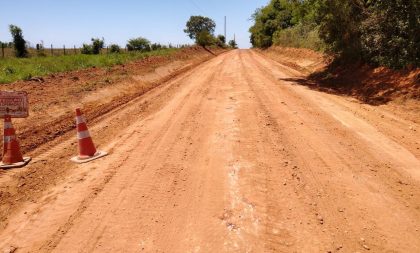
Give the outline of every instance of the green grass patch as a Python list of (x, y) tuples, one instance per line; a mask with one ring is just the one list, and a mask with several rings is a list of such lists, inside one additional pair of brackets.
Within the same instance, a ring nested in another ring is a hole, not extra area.
[(64, 72), (68, 71), (84, 69), (91, 67), (110, 67), (115, 65), (124, 64), (128, 62), (145, 58), (151, 56), (163, 56), (170, 55), (179, 49), (163, 49), (149, 52), (126, 52), (118, 54), (82, 55), (84, 54), (73, 55), (40, 57), (22, 58), (10, 58), (0, 59), (0, 83), (10, 83), (19, 80), (28, 80), (35, 76), (39, 77), (54, 73)]

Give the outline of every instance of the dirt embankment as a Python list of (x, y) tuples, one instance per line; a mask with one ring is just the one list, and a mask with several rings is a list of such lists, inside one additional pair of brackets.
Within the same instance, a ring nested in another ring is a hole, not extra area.
[(332, 57), (307, 49), (301, 49), (274, 47), (260, 52), (274, 60), (307, 74), (300, 79), (293, 80), (314, 89), (336, 94), (346, 95), (354, 97), (366, 103), (374, 105), (378, 105), (394, 101), (399, 103), (404, 102), (413, 103), (409, 100), (420, 100), (420, 69), (406, 70), (393, 70), (383, 67), (377, 68), (363, 64), (357, 64), (341, 66), (332, 63)]
[[(76, 151), (75, 143), (71, 143), (71, 148), (59, 146), (69, 139), (75, 142), (74, 133), (75, 126), (74, 117), (74, 108), (82, 107), (90, 126), (106, 117), (124, 109), (126, 105), (156, 87), (195, 67), (199, 64), (215, 57), (214, 55), (200, 48), (186, 48), (168, 56), (162, 57), (153, 57), (110, 68), (93, 68), (65, 73), (56, 74), (28, 81), (22, 81), (0, 86), (0, 90), (21, 90), (29, 92), (30, 116), (25, 119), (14, 119), (13, 122), (16, 129), (23, 153), (36, 158), (28, 168), (8, 171), (0, 171), (0, 229), (7, 225), (7, 217), (23, 203), (28, 202), (36, 203), (41, 193), (46, 189), (60, 180), (65, 178), (71, 165), (66, 162)], [(127, 114), (125, 118), (112, 119), (108, 125), (100, 130), (104, 137), (94, 139), (99, 143), (103, 138), (107, 142), (111, 141), (115, 135), (107, 133), (117, 128), (122, 129), (139, 115)], [(49, 151), (53, 147), (64, 150), (55, 156)], [(222, 54), (225, 50), (211, 50), (217, 55)], [(141, 107), (147, 108), (150, 102), (146, 101)], [(144, 111), (140, 107), (138, 111)]]

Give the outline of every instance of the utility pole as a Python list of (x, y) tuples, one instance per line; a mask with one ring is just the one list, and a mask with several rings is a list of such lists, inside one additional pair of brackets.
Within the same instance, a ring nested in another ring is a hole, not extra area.
[(225, 15), (224, 20), (224, 31), (225, 41), (227, 38), (227, 18)]

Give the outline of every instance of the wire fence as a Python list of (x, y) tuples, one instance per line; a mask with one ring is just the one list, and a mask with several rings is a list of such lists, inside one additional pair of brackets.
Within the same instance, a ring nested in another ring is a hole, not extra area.
[[(39, 49), (33, 48), (27, 48), (28, 54), (29, 57), (44, 56), (55, 56), (72, 55), (81, 54), (83, 49), (75, 46), (68, 48), (70, 47), (63, 46), (59, 48), (52, 45), (48, 48), (43, 48)], [(15, 52), (14, 48), (10, 47), (6, 47), (5, 45), (1, 45), (0, 58), (11, 58), (15, 57)], [(101, 49), (100, 54), (106, 54), (110, 52), (110, 47), (106, 47)], [(179, 48), (184, 47), (190, 45), (174, 45), (170, 44), (166, 47), (171, 48)], [(128, 52), (127, 47), (121, 48), (121, 52)]]
[[(51, 47), (49, 48), (38, 49), (34, 48), (27, 48), (28, 54), (29, 57), (42, 56), (59, 56), (68, 55), (81, 54), (82, 49), (77, 47), (70, 47), (72, 48), (65, 47), (59, 48), (55, 47)], [(10, 58), (15, 57), (15, 53), (14, 48), (7, 47), (3, 47), (1, 48), (0, 57), (3, 58)], [(101, 50), (101, 54), (106, 54), (109, 50), (108, 48), (104, 48)], [(121, 51), (126, 51), (126, 48), (121, 48)]]

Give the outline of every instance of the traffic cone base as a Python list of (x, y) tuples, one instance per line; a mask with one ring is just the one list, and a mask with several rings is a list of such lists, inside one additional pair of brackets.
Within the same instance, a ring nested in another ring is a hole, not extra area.
[(76, 163), (86, 163), (105, 156), (108, 154), (103, 151), (97, 151), (91, 137), (86, 124), (86, 121), (80, 109), (76, 109), (76, 115), (77, 135), (79, 146), (79, 155), (70, 159), (72, 161)]
[(94, 156), (77, 156), (70, 159), (73, 162), (80, 164), (89, 162), (105, 156), (109, 154), (108, 153), (103, 151), (97, 151)]
[(0, 169), (5, 169), (20, 168), (25, 166), (31, 161), (31, 157), (23, 157), (23, 161), (21, 162), (19, 162), (11, 164), (5, 164), (2, 162), (0, 162)]

